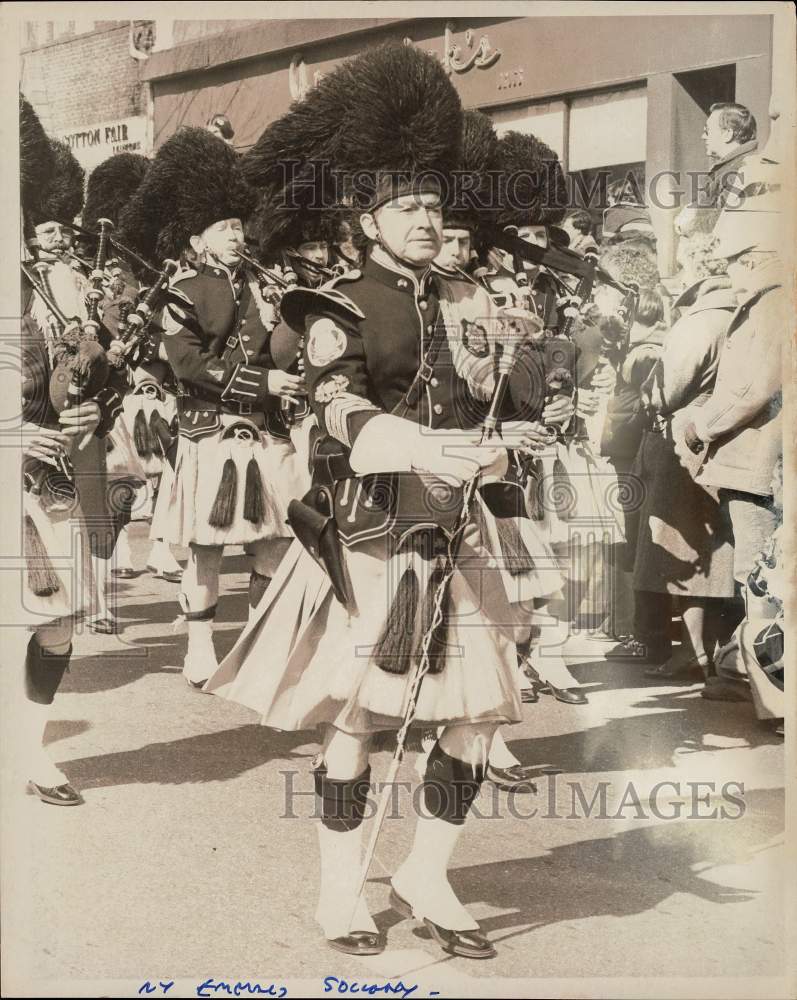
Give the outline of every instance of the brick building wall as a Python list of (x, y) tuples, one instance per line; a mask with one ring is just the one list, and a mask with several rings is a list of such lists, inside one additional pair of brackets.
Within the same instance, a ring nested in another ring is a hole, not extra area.
[[(66, 33), (57, 34), (54, 41), (23, 50), (21, 54), (21, 88), (35, 108), (48, 132), (82, 127), (95, 122), (127, 118), (146, 113), (146, 92), (141, 80), (142, 61), (130, 55), (130, 21), (120, 22), (96, 22), (92, 30), (71, 35)], [(49, 34), (45, 31), (34, 31), (26, 37), (38, 40)]]

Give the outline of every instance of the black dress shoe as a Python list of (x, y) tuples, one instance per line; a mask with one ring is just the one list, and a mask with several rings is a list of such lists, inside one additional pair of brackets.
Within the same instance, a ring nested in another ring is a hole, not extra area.
[(122, 579), (132, 579), (138, 575), (134, 569), (130, 567), (116, 567), (111, 570), (111, 576)]
[(384, 939), (379, 935), (372, 932), (360, 931), (352, 931), (347, 935), (332, 939), (327, 939), (328, 945), (338, 951), (355, 956), (368, 956), (383, 953), (385, 946)]
[(499, 788), (508, 792), (517, 792), (533, 794), (537, 792), (537, 786), (530, 778), (529, 772), (534, 769), (518, 764), (505, 768), (500, 768), (489, 764), (486, 773), (486, 778)]
[[(491, 942), (478, 930), (451, 930), (443, 927), (426, 918), (422, 918), (423, 923), (434, 939), (445, 952), (456, 956), (474, 959), (487, 959), (495, 957), (497, 953)], [(399, 895), (391, 885), (390, 898), (390, 906), (404, 917), (414, 916), (413, 909), (409, 902)]]
[(183, 572), (182, 568), (175, 570), (160, 570), (151, 565), (147, 565), (147, 570), (152, 573), (155, 577), (159, 577), (168, 582), (180, 582), (182, 578)]
[(68, 783), (50, 787), (39, 785), (32, 781), (28, 781), (26, 792), (35, 795), (43, 802), (50, 804), (66, 806), (75, 806), (84, 802), (82, 796)]
[(89, 630), (96, 634), (103, 634), (107, 635), (116, 634), (120, 631), (119, 623), (116, 619), (109, 617), (102, 617), (89, 620), (88, 624)]
[(535, 688), (521, 688), (521, 703), (526, 704), (537, 703), (539, 700), (539, 696)]
[(588, 704), (588, 698), (580, 689), (560, 689), (548, 684), (547, 691), (553, 695), (555, 699), (566, 704), (577, 705), (581, 705)]
[(645, 676), (653, 679), (668, 680), (687, 679), (693, 677), (705, 677), (709, 667), (709, 661), (702, 665), (696, 657), (687, 660), (679, 659), (676, 654), (664, 663), (644, 671)]

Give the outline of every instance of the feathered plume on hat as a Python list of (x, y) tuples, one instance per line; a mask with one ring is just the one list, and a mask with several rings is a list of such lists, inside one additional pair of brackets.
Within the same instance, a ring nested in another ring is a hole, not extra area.
[(497, 221), (501, 226), (554, 225), (562, 221), (567, 211), (567, 189), (563, 172), (557, 154), (543, 142), (532, 135), (509, 131), (498, 141), (498, 168), (500, 172), (500, 207)]
[(55, 168), (55, 153), (35, 111), (21, 92), (19, 98), (20, 183), (20, 193), (23, 210), (27, 217), (33, 203), (38, 199), (40, 192), (48, 186), (50, 178)]
[(85, 203), (82, 215), (82, 224), (85, 229), (96, 230), (98, 219), (107, 218), (117, 227), (120, 213), (142, 182), (149, 166), (149, 160), (144, 156), (133, 153), (120, 153), (110, 157), (97, 166), (89, 176)]
[(448, 188), (451, 174), (460, 163), (463, 125), (460, 99), (441, 63), (433, 56), (411, 45), (389, 44), (366, 52), (340, 66), (337, 71), (322, 81), (317, 90), (326, 84), (325, 101), (331, 100), (340, 107), (335, 117), (339, 126), (334, 138), (332, 161), (335, 168), (349, 179), (347, 194), (355, 207), (373, 208), (389, 198), (425, 189)]
[(455, 174), (450, 196), (444, 206), (443, 217), (445, 227), (467, 229), (472, 233), (476, 244), (482, 243), (489, 238), (489, 233), (495, 221), (496, 208), (498, 159), (497, 160), (498, 140), (491, 120), (485, 113), (469, 109), (463, 113), (463, 134), (461, 159)]
[(201, 128), (187, 127), (174, 134), (158, 151), (151, 163), (144, 179), (119, 215), (120, 240), (156, 264), (166, 258), (177, 258), (189, 245), (190, 236), (199, 235), (214, 222), (231, 218), (246, 219), (253, 208), (255, 195), (244, 180), (238, 154), (221, 139)]
[(314, 152), (313, 146), (308, 144), (306, 102), (297, 102), (286, 114), (266, 128), (252, 148), (241, 159), (242, 170), (247, 182), (257, 191), (258, 201), (251, 218), (249, 228), (259, 245), (261, 257), (267, 263), (277, 263), (280, 250), (298, 247), (302, 242), (335, 240), (341, 209), (335, 204), (336, 194), (328, 163), (308, 159)]
[(69, 223), (80, 213), (83, 204), (85, 172), (65, 142), (49, 139), (54, 159), (54, 167), (46, 183), (32, 195), (29, 207), (30, 222), (34, 225), (53, 220)]

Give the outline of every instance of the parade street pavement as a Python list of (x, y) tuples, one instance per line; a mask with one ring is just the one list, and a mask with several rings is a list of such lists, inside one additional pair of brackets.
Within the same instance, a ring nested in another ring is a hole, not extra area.
[[(27, 827), (14, 876), (30, 886), (5, 937), (20, 972), (50, 993), (50, 982), (67, 983), (65, 995), (93, 996), (80, 981), (118, 979), (132, 982), (217, 979), (276, 982), (291, 978), (314, 982), (320, 995), (325, 975), (360, 980), (389, 976), (468, 994), (468, 978), (580, 978), (585, 996), (594, 977), (752, 977), (760, 983), (783, 974), (784, 892), (783, 744), (770, 725), (757, 722), (751, 704), (706, 703), (697, 684), (662, 685), (645, 679), (639, 666), (603, 660), (604, 645), (578, 636), (570, 650), (581, 654), (573, 670), (589, 695), (588, 707), (562, 705), (547, 696), (524, 708), (523, 723), (506, 730), (514, 754), (540, 769), (537, 796), (508, 796), (487, 783), (452, 862), (451, 883), (498, 949), (498, 958), (480, 963), (445, 956), (415, 921), (402, 919), (388, 907), (388, 876), (409, 849), (414, 827), (411, 792), (399, 793), (396, 814), (387, 818), (366, 895), (377, 925), (388, 934), (386, 953), (360, 961), (327, 949), (314, 922), (318, 866), (310, 766), (316, 747), (313, 734), (278, 734), (260, 726), (250, 710), (190, 689), (179, 673), (186, 639), (173, 631), (178, 587), (144, 573), (116, 584), (122, 636), (79, 635), (73, 665), (57, 697), (46, 737), (52, 755), (86, 800), (74, 810), (49, 806), (19, 792)], [(215, 637), (219, 658), (231, 648), (246, 615), (248, 570), (239, 549), (225, 557)], [(146, 524), (132, 526), (136, 569), (147, 562)], [(417, 784), (414, 754), (402, 766), (401, 780)], [(372, 777), (379, 783), (388, 768), (389, 753), (380, 753)]]

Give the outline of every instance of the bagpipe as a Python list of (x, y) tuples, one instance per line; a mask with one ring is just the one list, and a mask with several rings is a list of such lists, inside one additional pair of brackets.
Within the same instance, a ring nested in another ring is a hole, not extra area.
[[(49, 285), (48, 275), (50, 266), (46, 261), (22, 261), (20, 270), (33, 291), (41, 300), (49, 311), (54, 327), (55, 338), (52, 346), (48, 345), (51, 363), (51, 371), (47, 389), (51, 406), (58, 413), (99, 396), (107, 386), (110, 368), (105, 350), (96, 338), (96, 332), (76, 317), (68, 318), (58, 306)], [(58, 474), (57, 481), (52, 480), (50, 471), (44, 462), (27, 463), (25, 473), (26, 488), (37, 495), (41, 495), (46, 484), (54, 501), (53, 506), (70, 506), (76, 494), (74, 469), (67, 453), (62, 453), (54, 462)]]
[[(594, 372), (606, 365), (617, 366), (627, 347), (630, 330), (635, 318), (639, 292), (638, 288), (618, 281), (598, 264), (596, 251), (592, 248), (584, 255), (560, 246), (541, 246), (527, 242), (508, 229), (498, 233), (493, 240), (494, 252), (487, 257), (497, 265), (495, 250), (509, 257), (515, 286), (510, 296), (521, 307), (539, 314), (533, 300), (525, 265), (531, 262), (547, 274), (557, 294), (557, 305), (562, 321), (555, 333), (544, 330), (531, 341), (530, 348), (537, 353), (538, 366), (544, 377), (543, 409), (559, 396), (577, 397), (576, 366), (578, 350), (574, 337), (577, 322), (587, 308), (596, 282), (604, 283), (620, 292), (623, 298), (616, 321), (602, 325), (600, 354)], [(507, 481), (517, 485), (529, 493), (529, 514), (535, 521), (544, 518), (542, 496), (543, 469), (539, 458), (512, 452)], [(549, 445), (565, 444), (584, 435), (582, 418), (575, 416), (565, 424), (548, 427)], [(552, 496), (566, 498), (573, 494), (566, 467), (558, 453), (554, 461)], [(481, 268), (473, 273), (487, 288), (496, 304), (503, 305), (502, 298), (492, 293), (485, 279), (487, 268)], [(565, 506), (557, 503), (560, 518), (567, 518)], [(535, 489), (528, 489), (531, 479)]]
[[(285, 292), (300, 285), (296, 267), (304, 268), (317, 275), (320, 284), (344, 274), (350, 269), (341, 263), (330, 267), (307, 259), (294, 250), (286, 249), (280, 253), (281, 263), (279, 272), (262, 264), (248, 249), (237, 251), (239, 257), (257, 282), (263, 299), (274, 311), (272, 330), (277, 327), (280, 320), (280, 303)], [(267, 413), (267, 428), (275, 437), (286, 437), (285, 431), (309, 413), (308, 403), (297, 404), (289, 400), (281, 399), (279, 419), (276, 423)], [(303, 352), (305, 339), (299, 336), (286, 352), (286, 359), (278, 366), (287, 371), (294, 371), (300, 375), (304, 374)]]
[(113, 252), (141, 271), (153, 276), (151, 283), (140, 287), (129, 308), (122, 311), (119, 329), (110, 350), (119, 359), (111, 362), (117, 366), (123, 361), (132, 368), (151, 360), (157, 353), (158, 337), (153, 328), (153, 320), (167, 303), (185, 304), (181, 294), (171, 287), (172, 276), (179, 270), (179, 263), (166, 259), (160, 269), (113, 236), (113, 224), (108, 219), (99, 219), (99, 232), (93, 233), (74, 223), (61, 223), (81, 237), (88, 245), (96, 241), (96, 249), (89, 276), (90, 286), (87, 298), (90, 322), (98, 323), (99, 307), (105, 293), (105, 286), (109, 279), (106, 268)]

